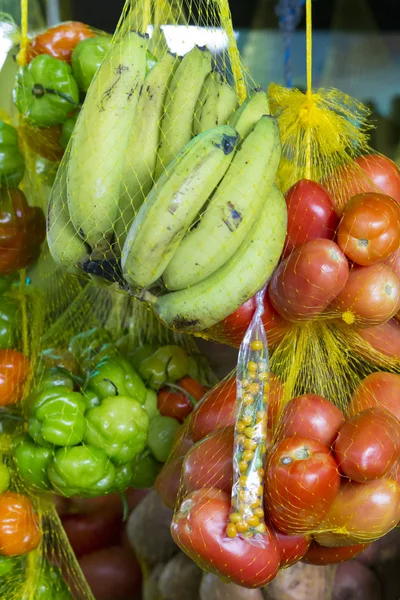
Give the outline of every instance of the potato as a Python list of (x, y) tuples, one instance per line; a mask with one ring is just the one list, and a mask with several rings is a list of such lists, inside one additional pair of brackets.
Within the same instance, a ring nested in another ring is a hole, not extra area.
[[(258, 589), (247, 589), (232, 583), (225, 583), (215, 575), (208, 573), (203, 575), (203, 576), (200, 588), (200, 600), (263, 600), (262, 592)], [(188, 596), (186, 600), (193, 600)]]
[(183, 553), (179, 553), (172, 558), (166, 565), (160, 575), (159, 580), (159, 587), (161, 591), (161, 596), (163, 600), (199, 600), (199, 590), (203, 572), (192, 560)]
[(132, 512), (128, 520), (127, 527), (127, 533), (129, 541), (140, 560), (145, 562), (149, 567), (161, 562), (166, 562), (176, 554), (179, 550), (172, 539), (170, 532), (170, 526), (173, 514), (173, 511), (165, 506), (156, 492), (150, 492), (136, 507)]
[(351, 560), (337, 566), (334, 588), (332, 596), (332, 600), (382, 600), (380, 585), (377, 576), (366, 566), (355, 560)]
[(280, 571), (275, 579), (267, 586), (263, 588), (264, 598), (267, 600), (331, 600), (331, 596), (335, 573), (335, 566), (331, 566), (325, 567), (310, 565), (298, 562), (291, 567)]

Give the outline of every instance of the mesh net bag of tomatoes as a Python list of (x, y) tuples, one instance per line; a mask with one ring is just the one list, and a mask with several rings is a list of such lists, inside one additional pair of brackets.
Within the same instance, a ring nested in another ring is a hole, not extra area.
[(164, 502), (175, 510), (171, 532), (177, 544), (202, 567), (245, 587), (263, 587), (283, 568), (300, 560), (319, 565), (341, 562), (361, 553), (370, 543), (386, 535), (400, 520), (400, 482), (398, 474), (400, 451), (400, 390), (399, 335), (400, 283), (398, 265), (400, 238), (400, 171), (394, 162), (368, 148), (368, 111), (361, 103), (336, 90), (316, 90), (305, 93), (271, 85), (268, 93), (271, 110), (278, 120), (283, 151), (276, 181), (285, 197), (289, 219), (283, 251), (267, 285), (246, 305), (214, 329), (215, 336), (235, 344), (235, 321), (242, 327), (237, 371), (207, 394), (189, 418), (181, 438), (155, 483)]

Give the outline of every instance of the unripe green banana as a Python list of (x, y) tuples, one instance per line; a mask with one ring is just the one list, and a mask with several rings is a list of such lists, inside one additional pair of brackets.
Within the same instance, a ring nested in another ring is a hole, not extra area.
[(264, 203), (268, 201), (268, 195), (275, 179), (281, 156), (281, 146), (277, 121), (273, 116), (263, 116), (242, 144), (220, 184), (212, 197), (197, 226), (185, 235), (163, 275), (163, 280), (168, 290), (180, 290), (196, 284), (208, 277), (225, 263), (235, 253), (247, 236)]
[(179, 62), (175, 56), (168, 53), (156, 64), (146, 77), (139, 98), (135, 117), (130, 131), (122, 174), (121, 192), (119, 200), (119, 217), (114, 226), (116, 243), (122, 248), (134, 217), (153, 185), (153, 176), (157, 158), (157, 149), (160, 137), (160, 122), (168, 83)]
[(76, 230), (92, 249), (107, 246), (113, 234), (113, 227), (118, 214), (118, 199), (120, 194), (121, 176), (130, 128), (134, 118), (138, 99), (145, 76), (148, 38), (130, 30), (121, 40), (113, 45), (98, 70), (90, 86), (77, 122), (71, 144), (71, 154), (68, 166), (68, 201), (70, 214)]
[(169, 328), (190, 332), (198, 332), (206, 330), (232, 313), (261, 289), (270, 277), (279, 260), (285, 242), (287, 222), (287, 211), (285, 198), (274, 184), (262, 210), (247, 239), (228, 262), (209, 277), (196, 285), (186, 289), (157, 297), (148, 292), (143, 298), (152, 304), (154, 310), (162, 322)]
[(47, 215), (47, 242), (52, 257), (55, 263), (63, 267), (68, 272), (78, 275), (82, 273), (78, 266), (88, 255), (90, 250), (75, 229), (71, 220), (68, 208), (67, 195), (67, 184), (66, 169), (69, 153), (68, 149), (59, 168), (50, 194)]
[(157, 182), (139, 211), (128, 234), (122, 253), (122, 268), (124, 276), (130, 286), (134, 289), (147, 287), (159, 279), (171, 259), (183, 236), (223, 176), (232, 160), (238, 137), (237, 132), (231, 127), (226, 125), (208, 131), (194, 138), (175, 159)]
[(263, 115), (270, 115), (270, 109), (267, 94), (262, 90), (256, 90), (252, 96), (244, 102), (240, 108), (235, 112), (229, 120), (228, 123), (236, 129), (242, 138), (245, 138), (254, 128), (256, 124)]
[(181, 61), (170, 82), (166, 96), (164, 116), (161, 125), (160, 143), (155, 178), (159, 177), (169, 164), (188, 143), (192, 137), (194, 114), (198, 98), (204, 81), (211, 69), (212, 55), (208, 50), (196, 46), (185, 55)]
[(198, 101), (195, 112), (194, 129), (194, 136), (206, 130), (226, 123), (236, 108), (238, 103), (235, 91), (230, 85), (225, 82), (221, 74), (216, 71), (212, 71), (205, 79)]

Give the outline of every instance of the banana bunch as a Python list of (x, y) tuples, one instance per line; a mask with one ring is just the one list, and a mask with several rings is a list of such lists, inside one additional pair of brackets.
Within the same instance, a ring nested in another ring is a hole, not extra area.
[(286, 202), (274, 182), (280, 161), (281, 149), (277, 121), (270, 115), (267, 94), (257, 89), (239, 108), (235, 91), (213, 67), (212, 55), (207, 49), (195, 47), (181, 59), (167, 52), (149, 72), (146, 66), (148, 38), (130, 30), (114, 44), (99, 69), (89, 89), (74, 132), (53, 187), (48, 213), (48, 244), (54, 260), (72, 273), (84, 272), (92, 277), (115, 282), (133, 295), (151, 303), (156, 313), (167, 326), (181, 330), (200, 331), (210, 327), (234, 311), (264, 285), (278, 262), (286, 235)]

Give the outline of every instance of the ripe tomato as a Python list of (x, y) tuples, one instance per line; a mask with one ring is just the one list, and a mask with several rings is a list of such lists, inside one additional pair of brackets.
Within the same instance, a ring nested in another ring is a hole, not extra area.
[(390, 196), (400, 203), (400, 172), (396, 164), (385, 156), (374, 154), (370, 154), (358, 158), (354, 161), (337, 170), (330, 179), (324, 182), (333, 197), (337, 208), (343, 208), (349, 199), (354, 195), (367, 192), (382, 192)]
[(47, 54), (52, 56), (57, 59), (71, 62), (71, 58), (72, 52), (78, 42), (86, 38), (95, 37), (95, 35), (89, 27), (83, 23), (71, 21), (63, 23), (44, 32), (36, 36), (30, 45), (28, 51), (28, 63), (36, 56), (42, 54)]
[(311, 540), (306, 534), (294, 534), (290, 535), (282, 532), (270, 526), (276, 538), (279, 552), (281, 556), (280, 563), (280, 568), (285, 568), (294, 564), (302, 558), (308, 550)]
[[(219, 384), (210, 391), (192, 413), (189, 426), (189, 434), (195, 442), (200, 440), (214, 430), (230, 426), (235, 424), (236, 416), (235, 410), (236, 406), (236, 381), (235, 377), (230, 377)], [(270, 380), (268, 420), (268, 426), (272, 428), (278, 416), (282, 398), (284, 391), (283, 385), (277, 377), (271, 373)]]
[(193, 440), (188, 437), (190, 428), (190, 424), (187, 420), (177, 431), (174, 439), (173, 446), (170, 457), (185, 456), (188, 451), (194, 444)]
[(332, 240), (318, 239), (306, 243), (298, 249), (294, 250), (292, 254), (280, 263), (274, 272), (269, 288), (269, 293), (272, 304), (282, 317), (291, 321), (308, 320), (320, 314), (341, 291), (346, 284), (349, 274), (348, 261), (338, 246)]
[(310, 180), (302, 179), (292, 186), (285, 194), (288, 212), (287, 237), (284, 252), (285, 257), (295, 248), (311, 240), (319, 238), (323, 238), (333, 240), (339, 220), (337, 215), (334, 209), (332, 200), (328, 192), (322, 185)]
[(30, 360), (21, 353), (15, 350), (9, 349), (4, 349), (0, 351), (0, 406), (14, 404), (21, 399), (26, 381), (28, 377), (30, 369)]
[(29, 552), (35, 549), (39, 544), (41, 540), (41, 534), (38, 516), (29, 498), (20, 494), (13, 492), (5, 492), (0, 497), (0, 554), (7, 556), (18, 556)]
[(170, 460), (164, 465), (156, 479), (154, 485), (155, 489), (158, 493), (164, 504), (170, 509), (174, 509), (180, 496), (181, 484), (181, 475), (184, 456), (175, 457)]
[(344, 322), (350, 325), (354, 323), (360, 327), (365, 326), (377, 325), (387, 321), (393, 317), (400, 308), (400, 279), (386, 264), (378, 264), (367, 267), (354, 267), (350, 272), (347, 283), (332, 303), (334, 313), (340, 312)]
[(279, 569), (280, 555), (274, 535), (267, 529), (266, 533), (258, 540), (258, 544), (253, 544), (247, 539), (240, 536), (230, 539), (226, 536), (226, 527), (229, 515), (231, 502), (230, 495), (222, 491), (210, 488), (196, 491), (187, 496), (174, 516), (171, 527), (172, 536), (176, 544), (191, 558), (205, 569), (246, 588), (254, 588), (264, 586), (275, 577)]
[(321, 396), (313, 394), (306, 394), (293, 399), (286, 405), (279, 423), (279, 440), (285, 437), (296, 436), (305, 437), (314, 439), (326, 445), (332, 445), (337, 436), (337, 434), (344, 421), (344, 417), (341, 411), (333, 403)]
[(373, 407), (362, 411), (344, 423), (340, 430), (334, 446), (335, 456), (341, 471), (348, 477), (355, 481), (362, 482), (381, 478), (388, 473), (400, 456), (400, 423), (393, 414), (383, 408)]
[(65, 531), (75, 555), (79, 557), (110, 546), (118, 542), (124, 524), (120, 510), (102, 509), (91, 513), (73, 514), (64, 515), (61, 520)]
[(400, 277), (400, 250), (396, 250), (392, 255), (387, 258), (385, 262), (389, 265), (394, 272)]
[(231, 426), (224, 429), (220, 429), (213, 432), (193, 446), (184, 459), (182, 471), (182, 482), (186, 492), (207, 487), (213, 487), (224, 491), (230, 493), (232, 488), (233, 468), (234, 428), (235, 427)]
[[(194, 407), (194, 403), (200, 401), (206, 392), (206, 388), (196, 380), (190, 377), (184, 377), (175, 383), (173, 387), (165, 387), (160, 390), (157, 397), (158, 401), (158, 409), (162, 415), (174, 418), (181, 422), (191, 413)], [(180, 387), (181, 390), (176, 389), (175, 385)]]
[[(254, 297), (245, 303), (234, 312), (212, 328), (207, 331), (209, 338), (235, 347), (239, 347), (250, 324), (256, 309), (256, 302)], [(264, 297), (264, 312), (262, 316), (262, 321), (267, 334), (269, 347), (272, 347), (278, 344), (284, 337), (290, 326), (274, 309), (267, 292)]]
[(133, 597), (140, 591), (142, 578), (141, 569), (133, 551), (121, 546), (112, 546), (82, 557), (79, 561), (80, 566), (96, 600), (129, 600)]
[(364, 193), (352, 197), (346, 204), (338, 230), (338, 245), (347, 257), (354, 262), (363, 266), (369, 266), (385, 260), (400, 247), (400, 206), (394, 199), (383, 194), (375, 193)]
[(317, 542), (313, 541), (308, 550), (301, 560), (305, 563), (315, 565), (321, 565), (319, 566), (334, 564), (344, 562), (353, 558), (363, 552), (368, 548), (369, 544), (359, 544), (351, 546), (335, 547), (330, 548), (319, 545)]
[(369, 375), (361, 381), (355, 390), (351, 399), (348, 410), (350, 417), (368, 408), (375, 407), (383, 408), (391, 412), (400, 422), (400, 376), (396, 374), (383, 372), (376, 372)]
[[(371, 345), (373, 349), (382, 354), (391, 358), (398, 359), (400, 358), (400, 324), (395, 319), (391, 319), (385, 323), (371, 327), (357, 330), (358, 335)], [(363, 352), (362, 348), (357, 348), (358, 352)], [(370, 353), (367, 352), (367, 358), (370, 358)]]
[(369, 543), (383, 536), (397, 524), (400, 518), (400, 486), (392, 479), (383, 478), (365, 483), (349, 482), (343, 483), (328, 513), (319, 526), (321, 532), (315, 535), (316, 542), (323, 546), (333, 547), (344, 546), (350, 546), (362, 543)]
[(273, 449), (268, 457), (266, 475), (265, 498), (269, 516), (274, 526), (284, 533), (298, 533), (311, 531), (320, 523), (327, 513), (338, 492), (340, 484), (340, 477), (335, 460), (331, 454), (328, 447), (313, 439), (293, 436), (282, 440)]

